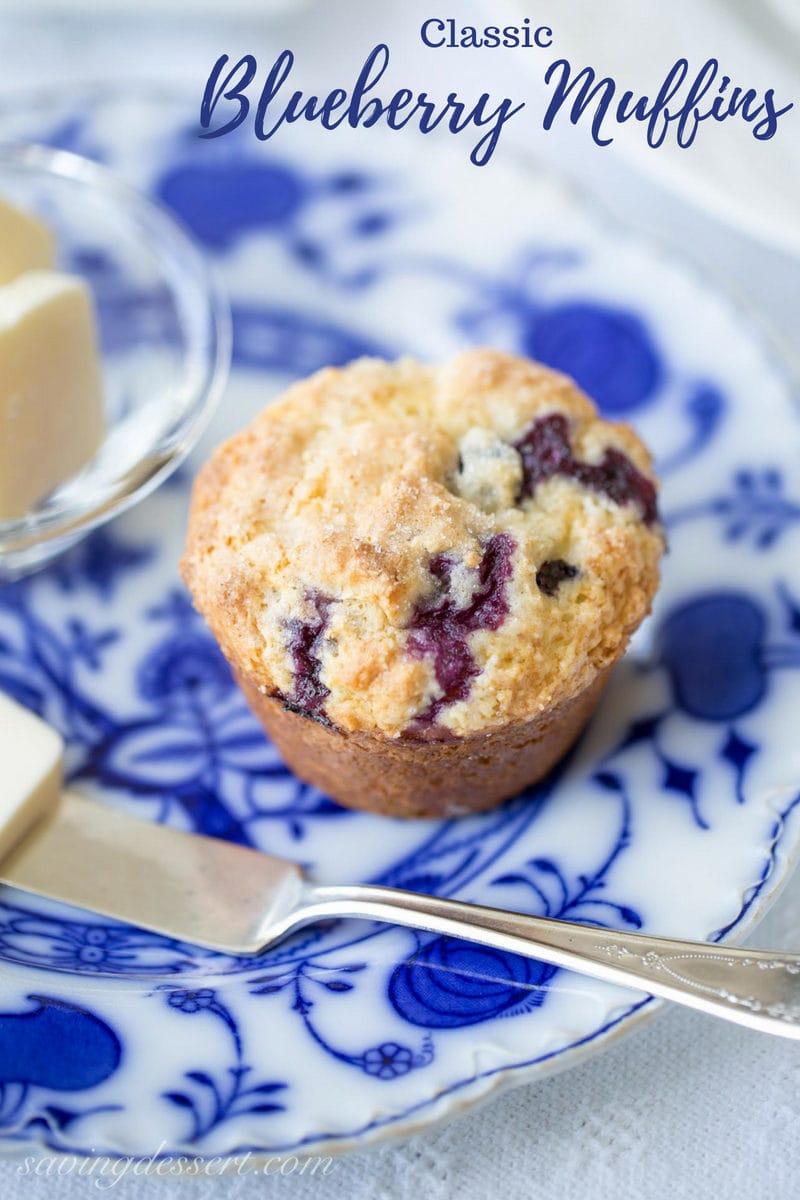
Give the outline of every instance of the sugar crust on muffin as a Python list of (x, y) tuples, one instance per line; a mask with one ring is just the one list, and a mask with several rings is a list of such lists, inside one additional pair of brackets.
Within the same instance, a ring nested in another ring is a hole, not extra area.
[(600, 420), (594, 406), (569, 378), (538, 364), (494, 350), (473, 349), (440, 367), (365, 358), (299, 382), (214, 453), (196, 479), (182, 574), (227, 657), (259, 692), (343, 731), (418, 738), (462, 736), (529, 720), (582, 692), (619, 656), (651, 605), (664, 545), (656, 509), (656, 484), (648, 451), (629, 427)]

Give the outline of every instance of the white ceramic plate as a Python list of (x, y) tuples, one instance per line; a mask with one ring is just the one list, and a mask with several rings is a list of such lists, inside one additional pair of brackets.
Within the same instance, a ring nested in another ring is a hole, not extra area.
[[(545, 785), (488, 815), (444, 823), (395, 821), (344, 811), (290, 776), (260, 734), (177, 579), (191, 469), (33, 579), (0, 590), (0, 685), (64, 730), (75, 787), (146, 817), (234, 838), (300, 861), (318, 881), (378, 880), (533, 912), (687, 937), (740, 936), (774, 897), (798, 839), (800, 652), (798, 421), (786, 379), (742, 315), (679, 265), (603, 222), (558, 186), (512, 167), (478, 171), (420, 139), (293, 135), (260, 149), (246, 140), (197, 141), (188, 108), (176, 100), (96, 95), (90, 100), (16, 102), (5, 128), (99, 156), (174, 208), (211, 252), (232, 293), (235, 332), (233, 381), (205, 446), (241, 424), (293, 377), (367, 351), (441, 357), (471, 341), (518, 348), (573, 371), (612, 416), (633, 420), (658, 453), (671, 546), (654, 615), (642, 629), (577, 752)], [(342, 1149), (432, 1123), (499, 1088), (569, 1066), (634, 1025), (655, 1004), (635, 993), (452, 940), (344, 922), (311, 929), (255, 962), (206, 953), (5, 890), (0, 893), (0, 1142), (11, 1152), (36, 1142), (85, 1154), (210, 1154)], [(81, 267), (102, 288), (108, 263), (85, 254)]]

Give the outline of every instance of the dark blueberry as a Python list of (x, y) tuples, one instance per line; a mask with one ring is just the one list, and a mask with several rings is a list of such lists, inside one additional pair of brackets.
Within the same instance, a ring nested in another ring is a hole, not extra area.
[(562, 414), (550, 414), (535, 421), (514, 445), (523, 462), (523, 479), (518, 498), (520, 500), (533, 495), (537, 485), (556, 475), (573, 478), (587, 488), (605, 495), (619, 506), (634, 502), (639, 506), (645, 523), (651, 526), (658, 518), (655, 485), (635, 467), (629, 458), (617, 449), (608, 448), (600, 462), (596, 464), (582, 462), (574, 457), (570, 443), (568, 422)]
[(641, 511), (645, 524), (652, 525), (658, 518), (655, 486), (648, 478), (641, 474), (626, 455), (613, 448), (608, 448), (598, 465), (576, 463), (574, 477), (591, 489), (602, 493), (617, 504), (637, 503)]
[(463, 628), (468, 632), (483, 629), (495, 631), (501, 627), (508, 613), (508, 603), (506, 593), (506, 585), (512, 574), (511, 557), (516, 546), (514, 539), (508, 534), (493, 535), (486, 543), (478, 574), (479, 583), (471, 598), (469, 605), (458, 614)]
[(327, 728), (336, 729), (334, 725), (321, 709), (319, 712), (310, 712), (299, 705), (291, 701), (281, 691), (276, 691), (271, 694), (273, 698), (279, 701), (285, 711), (299, 715), (309, 719)]
[(314, 617), (309, 621), (291, 619), (285, 624), (289, 634), (288, 643), (294, 670), (294, 689), (289, 701), (293, 708), (311, 716), (324, 716), (323, 705), (330, 691), (320, 680), (322, 646), (333, 600), (318, 593), (312, 593), (307, 596), (307, 600), (314, 610)]
[(507, 534), (497, 534), (485, 543), (476, 586), (466, 604), (460, 608), (451, 594), (451, 576), (456, 563), (450, 555), (439, 555), (430, 561), (429, 569), (439, 586), (434, 595), (417, 608), (410, 623), (409, 652), (416, 657), (433, 656), (437, 683), (443, 692), (416, 719), (417, 724), (432, 725), (444, 707), (468, 697), (473, 678), (480, 672), (467, 643), (468, 634), (480, 629), (499, 630), (508, 612), (506, 585), (512, 574), (511, 558), (517, 543)]
[(571, 475), (574, 462), (569, 436), (567, 418), (557, 413), (537, 419), (526, 431), (514, 446), (522, 458), (523, 470), (523, 479), (520, 491), (520, 499), (533, 495), (537, 485), (558, 474)]
[(574, 578), (580, 573), (578, 568), (562, 559), (547, 560), (540, 566), (536, 573), (536, 583), (540, 590), (546, 595), (550, 597), (554, 596), (557, 592), (561, 583)]

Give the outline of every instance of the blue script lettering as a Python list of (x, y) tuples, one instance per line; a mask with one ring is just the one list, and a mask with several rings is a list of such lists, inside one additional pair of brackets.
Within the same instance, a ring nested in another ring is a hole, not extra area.
[[(389, 67), (390, 55), (388, 46), (382, 43), (375, 46), (366, 59), (351, 90), (336, 88), (322, 98), (297, 90), (287, 95), (286, 86), (296, 61), (291, 50), (283, 50), (268, 70), (255, 109), (252, 128), (257, 140), (268, 140), (282, 127), (302, 120), (319, 122), (322, 127), (331, 130), (346, 122), (352, 127), (370, 128), (382, 121), (392, 130), (399, 130), (414, 121), (423, 135), (441, 126), (454, 135), (469, 130), (484, 131), (472, 147), (469, 160), (476, 166), (485, 166), (492, 158), (504, 127), (525, 106), (506, 97), (497, 104), (487, 92), (470, 105), (451, 91), (443, 102), (431, 99), (426, 92), (414, 93), (410, 88), (399, 88), (386, 100), (376, 92)], [(251, 114), (251, 101), (248, 91), (258, 72), (257, 59), (248, 53), (230, 67), (228, 55), (222, 55), (213, 66), (206, 83), (200, 109), (201, 138), (216, 138), (237, 129)], [(226, 110), (231, 104), (236, 106), (230, 116)], [(219, 108), (222, 122), (215, 123)]]
[[(617, 82), (609, 76), (599, 78), (593, 68), (588, 66), (575, 73), (569, 61), (562, 58), (551, 63), (544, 75), (545, 83), (554, 87), (543, 120), (543, 128), (549, 131), (563, 108), (571, 124), (577, 125), (585, 116), (590, 125), (592, 139), (599, 146), (607, 146), (614, 140), (609, 128), (612, 122), (619, 124), (632, 120), (645, 124), (647, 143), (654, 148), (661, 146), (673, 128), (677, 146), (685, 149), (693, 144), (702, 123), (710, 118), (719, 122), (736, 115), (752, 126), (751, 132), (756, 139), (766, 141), (777, 133), (778, 119), (794, 107), (792, 101), (780, 108), (775, 105), (774, 89), (768, 89), (760, 101), (756, 90), (735, 87), (726, 95), (732, 81), (728, 75), (721, 75), (718, 59), (709, 58), (689, 83), (686, 91), (681, 94), (690, 74), (689, 61), (682, 57), (670, 69), (653, 100), (646, 95), (637, 96), (629, 89), (617, 97)], [(716, 95), (709, 103), (707, 98), (715, 91)]]
[(216, 62), (206, 84), (201, 104), (201, 126), (206, 130), (210, 124), (219, 99), (237, 100), (239, 105), (238, 109), (228, 123), (209, 133), (202, 135), (206, 137), (218, 137), (233, 130), (246, 119), (250, 108), (249, 100), (242, 92), (254, 78), (257, 68), (256, 58), (246, 54), (227, 74), (220, 83), (220, 77), (229, 60), (227, 55), (222, 55)]

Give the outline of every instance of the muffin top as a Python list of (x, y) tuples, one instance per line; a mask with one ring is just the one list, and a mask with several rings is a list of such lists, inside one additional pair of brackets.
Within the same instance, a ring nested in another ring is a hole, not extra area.
[(579, 693), (619, 656), (651, 604), (663, 542), (649, 453), (629, 427), (600, 420), (594, 406), (569, 378), (530, 361), (489, 349), (464, 351), (442, 367), (364, 358), (342, 369), (325, 369), (296, 385), (214, 453), (196, 480), (182, 574), (228, 658), (252, 684), (296, 711), (346, 730), (416, 737), (463, 735), (534, 717)]

